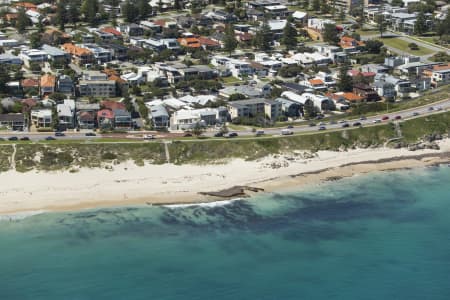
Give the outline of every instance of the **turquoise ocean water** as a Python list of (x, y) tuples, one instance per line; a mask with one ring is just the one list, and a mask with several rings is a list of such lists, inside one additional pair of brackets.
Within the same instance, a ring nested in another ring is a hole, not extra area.
[(44, 214), (13, 221), (0, 221), (0, 299), (209, 299), (450, 299), (450, 167), (443, 166), (424, 169), (377, 173), (336, 181), (302, 191), (265, 195), (243, 201), (235, 201), (223, 206), (195, 206), (179, 208), (155, 207), (109, 209), (94, 211)]

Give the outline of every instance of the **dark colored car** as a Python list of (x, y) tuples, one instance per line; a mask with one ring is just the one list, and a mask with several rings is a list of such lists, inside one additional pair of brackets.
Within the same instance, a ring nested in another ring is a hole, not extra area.
[(214, 137), (223, 137), (223, 133), (222, 132), (218, 132), (214, 134)]
[(342, 128), (346, 128), (350, 126), (349, 125), (348, 123), (344, 123), (343, 125), (342, 123)]
[(186, 133), (182, 136), (185, 137), (192, 137), (192, 134), (190, 133)]
[(359, 126), (361, 126), (361, 123), (359, 122), (354, 122), (352, 125), (356, 127)]
[(96, 136), (96, 134), (92, 132), (87, 132), (89, 133), (85, 133), (85, 136)]
[(50, 136), (49, 136), (44, 139), (48, 141), (56, 140), (54, 137)]
[(62, 132), (55, 132), (55, 136), (60, 137), (64, 136), (66, 135)]
[(235, 137), (239, 135), (235, 132), (231, 133), (227, 136), (231, 137)]
[(402, 117), (398, 115), (399, 116), (395, 116), (395, 119), (398, 120), (402, 118)]
[(389, 118), (389, 116), (384, 116), (383, 115), (382, 120), (388, 120)]
[(18, 139), (18, 137), (12, 136), (13, 137), (9, 137), (8, 140), (11, 141), (17, 141)]
[(413, 116), (418, 116), (419, 114), (419, 112), (415, 112), (414, 111)]
[(309, 126), (312, 127), (316, 126), (316, 124), (314, 123), (310, 123)]
[(428, 108), (429, 111), (433, 111), (434, 110), (434, 106), (433, 108), (432, 106)]
[(28, 141), (31, 139), (28, 137), (21, 137), (20, 140), (23, 141)]
[(320, 126), (318, 129), (319, 131), (326, 130), (326, 127), (324, 126)]
[(294, 128), (294, 126), (292, 125), (288, 125), (287, 128), (290, 129)]
[(366, 120), (366, 117), (364, 116), (362, 116), (361, 115), (360, 120)]

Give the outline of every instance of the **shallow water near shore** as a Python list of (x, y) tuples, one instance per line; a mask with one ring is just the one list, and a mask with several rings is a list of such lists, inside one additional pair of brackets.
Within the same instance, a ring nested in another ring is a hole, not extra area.
[(167, 207), (117, 208), (67, 213), (47, 213), (11, 221), (0, 221), (0, 299), (268, 299), (449, 299), (450, 293), (450, 167), (442, 166), (421, 169), (374, 173), (341, 180), (294, 192), (259, 195), (251, 199), (227, 202), (222, 205)]

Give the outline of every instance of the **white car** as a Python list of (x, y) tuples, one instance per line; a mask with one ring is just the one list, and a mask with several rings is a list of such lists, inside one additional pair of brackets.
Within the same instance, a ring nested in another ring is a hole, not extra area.
[(380, 119), (377, 119), (373, 120), (373, 123), (381, 123), (381, 120)]

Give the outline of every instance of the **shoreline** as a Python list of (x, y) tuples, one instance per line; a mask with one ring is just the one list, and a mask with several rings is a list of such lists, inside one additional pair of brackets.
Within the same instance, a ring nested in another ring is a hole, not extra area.
[(203, 195), (207, 193), (217, 193), (221, 191), (249, 187), (252, 191), (245, 190), (245, 195), (251, 196), (258, 192), (266, 193), (297, 189), (339, 179), (376, 171), (387, 171), (416, 168), (450, 163), (450, 139), (439, 141), (440, 150), (420, 150), (413, 152), (406, 149), (377, 148), (373, 149), (357, 149), (344, 152), (320, 151), (312, 155), (304, 151), (270, 156), (254, 161), (245, 161), (241, 159), (235, 159), (225, 164), (197, 165), (176, 165), (170, 164), (137, 166), (130, 162), (114, 166), (114, 170), (104, 169), (82, 169), (74, 174), (67, 171), (46, 172), (32, 171), (25, 173), (10, 171), (0, 173), (0, 215), (8, 216), (38, 212), (73, 211), (101, 208), (129, 206), (196, 204), (230, 200), (241, 196), (218, 197)]

